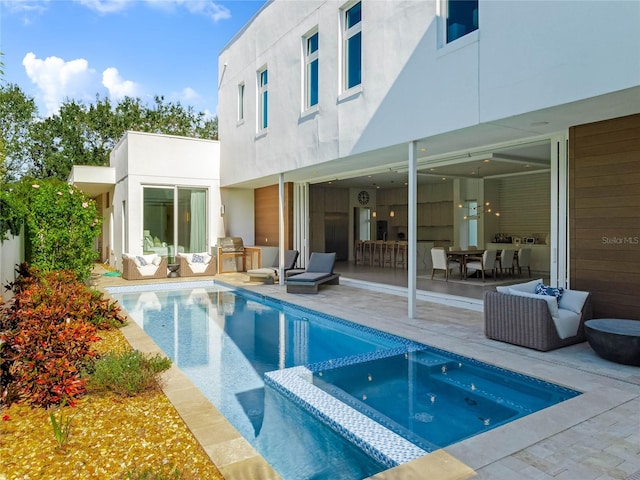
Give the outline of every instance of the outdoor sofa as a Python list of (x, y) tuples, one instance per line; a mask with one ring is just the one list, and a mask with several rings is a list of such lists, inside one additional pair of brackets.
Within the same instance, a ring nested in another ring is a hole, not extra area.
[(552, 294), (535, 294), (536, 287), (542, 284), (542, 279), (520, 284), (501, 287), (497, 287), (496, 292), (484, 292), (484, 310), (485, 334), (487, 338), (542, 351), (547, 351), (586, 341), (584, 322), (592, 317), (590, 293), (565, 288), (559, 300)]
[(217, 271), (216, 257), (211, 255), (207, 252), (202, 252), (200, 253), (178, 253), (176, 259), (180, 266), (178, 272), (181, 277), (204, 276), (212, 276), (216, 275)]
[(123, 253), (122, 258), (123, 267), (122, 268), (122, 278), (129, 280), (141, 280), (167, 278), (167, 258), (156, 254), (138, 255)]

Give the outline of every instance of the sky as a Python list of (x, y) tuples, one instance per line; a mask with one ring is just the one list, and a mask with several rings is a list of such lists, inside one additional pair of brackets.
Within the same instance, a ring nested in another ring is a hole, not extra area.
[(93, 103), (97, 95), (110, 98), (115, 103), (126, 96), (137, 97), (150, 104), (156, 94), (212, 116), (217, 115), (217, 58), (220, 51), (265, 2), (249, 0), (0, 0), (0, 50), (3, 54), (4, 72), (3, 83), (17, 84), (27, 95), (35, 99), (40, 116), (55, 114), (65, 97)]

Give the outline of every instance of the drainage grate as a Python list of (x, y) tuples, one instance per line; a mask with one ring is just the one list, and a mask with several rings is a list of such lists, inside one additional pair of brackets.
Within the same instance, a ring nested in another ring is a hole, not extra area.
[(626, 480), (640, 480), (640, 470), (637, 471), (629, 476)]

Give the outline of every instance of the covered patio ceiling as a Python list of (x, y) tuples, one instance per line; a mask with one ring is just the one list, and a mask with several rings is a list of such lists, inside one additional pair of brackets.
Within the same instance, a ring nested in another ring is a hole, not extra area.
[[(640, 86), (608, 94), (504, 119), (487, 121), (479, 125), (417, 140), (418, 157), (417, 162), (419, 184), (436, 183), (445, 178), (485, 178), (548, 170), (550, 166), (550, 137), (573, 126), (637, 113), (640, 108)], [(284, 173), (286, 182), (304, 182), (342, 188), (393, 188), (404, 185), (407, 180), (408, 139), (406, 143), (364, 152)], [(240, 188), (257, 188), (278, 183), (278, 175), (273, 175), (234, 185), (224, 185)]]

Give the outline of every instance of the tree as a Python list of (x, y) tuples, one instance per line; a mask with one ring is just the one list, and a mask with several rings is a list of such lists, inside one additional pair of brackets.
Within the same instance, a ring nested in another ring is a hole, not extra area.
[(3, 144), (3, 156), (2, 179), (5, 182), (14, 180), (28, 172), (32, 165), (31, 152), (31, 136), (30, 129), (38, 121), (37, 108), (33, 99), (26, 96), (17, 85), (10, 84), (5, 86), (0, 86), (0, 132)]
[(88, 104), (71, 99), (64, 100), (57, 114), (43, 119), (39, 118), (34, 100), (27, 97), (16, 85), (0, 86), (0, 125), (6, 146), (6, 171), (5, 180), (14, 180), (26, 174), (39, 178), (55, 177), (61, 180), (67, 179), (73, 165), (108, 165), (111, 150), (127, 130), (213, 139), (218, 139), (218, 118), (208, 119), (205, 114), (179, 103), (169, 102), (161, 96), (156, 96), (151, 106), (144, 105), (139, 98), (125, 98), (113, 106), (108, 97), (101, 98), (97, 96), (95, 102)]

